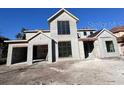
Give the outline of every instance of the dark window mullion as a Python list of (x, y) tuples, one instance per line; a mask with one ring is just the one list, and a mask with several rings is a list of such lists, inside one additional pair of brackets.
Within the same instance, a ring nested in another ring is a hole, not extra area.
[(62, 30), (63, 26), (62, 28), (62, 22), (60, 20), (60, 34), (62, 34)]
[(66, 31), (67, 29), (67, 34), (70, 34), (70, 28), (69, 21), (67, 21), (67, 27)]

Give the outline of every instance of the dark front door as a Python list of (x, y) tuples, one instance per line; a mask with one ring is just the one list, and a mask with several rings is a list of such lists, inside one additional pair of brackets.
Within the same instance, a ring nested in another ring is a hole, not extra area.
[(89, 53), (91, 53), (92, 52), (94, 48), (94, 44), (93, 43), (95, 42), (90, 41), (86, 42), (85, 40), (84, 42), (84, 48), (85, 58), (89, 57)]

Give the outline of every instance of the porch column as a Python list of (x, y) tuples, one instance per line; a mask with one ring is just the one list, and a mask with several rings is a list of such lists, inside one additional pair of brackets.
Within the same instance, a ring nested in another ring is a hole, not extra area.
[(10, 43), (8, 47), (7, 60), (7, 64), (5, 65), (10, 66), (12, 63), (12, 52), (13, 48), (11, 44)]
[(27, 54), (27, 63), (28, 65), (32, 65), (33, 57), (33, 45), (28, 45)]
[(79, 41), (79, 48), (80, 58), (81, 60), (85, 59), (84, 48), (84, 46), (83, 41)]
[(58, 41), (55, 45), (55, 49), (56, 55), (56, 60), (57, 62), (59, 57), (58, 52), (59, 52), (58, 49)]
[(52, 60), (52, 41), (50, 39), (50, 42), (48, 44), (48, 62), (50, 62), (51, 64)]

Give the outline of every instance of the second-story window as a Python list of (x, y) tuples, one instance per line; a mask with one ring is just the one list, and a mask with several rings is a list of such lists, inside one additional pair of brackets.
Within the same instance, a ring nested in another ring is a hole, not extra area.
[(92, 30), (90, 33), (91, 34), (93, 34)]
[(65, 34), (70, 34), (70, 28), (69, 21), (59, 21), (57, 22), (58, 30), (58, 34), (61, 35), (65, 35), (63, 34), (67, 35)]
[(87, 32), (84, 32), (84, 36), (88, 35), (87, 34)]

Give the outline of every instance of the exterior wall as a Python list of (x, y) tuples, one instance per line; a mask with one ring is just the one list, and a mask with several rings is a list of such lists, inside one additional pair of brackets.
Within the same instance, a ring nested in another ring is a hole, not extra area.
[[(118, 46), (120, 55), (124, 55), (124, 45), (123, 47), (122, 43), (118, 43)], [(124, 34), (124, 32), (117, 32), (119, 33), (115, 33), (113, 34), (117, 37), (122, 37)]]
[(78, 32), (78, 33), (81, 39), (82, 38), (86, 38), (88, 36), (84, 36), (84, 32)]
[(2, 49), (0, 47), (0, 58), (2, 58)]
[(118, 46), (120, 55), (124, 56), (124, 43), (118, 43)]
[(120, 37), (124, 35), (124, 32), (117, 32), (119, 33), (115, 33), (113, 34), (117, 37)]
[(98, 39), (95, 41), (94, 42), (94, 54), (95, 58), (100, 58), (100, 47)]
[(80, 58), (81, 60), (85, 59), (84, 48), (84, 46), (83, 41), (79, 41), (79, 52)]
[(28, 33), (24, 34), (26, 35), (26, 40), (27, 40), (35, 35), (37, 33)]
[[(98, 42), (99, 46), (97, 47), (99, 47), (99, 51), (97, 51), (98, 54), (99, 52), (98, 57), (102, 58), (109, 57), (118, 57), (119, 55), (119, 51), (117, 43), (116, 37), (115, 37), (109, 33), (105, 31), (98, 37)], [(109, 52), (108, 54), (106, 47), (105, 41), (111, 41), (109, 40), (113, 41), (114, 47), (115, 48), (115, 52)]]
[(48, 45), (48, 61), (51, 62), (52, 62), (52, 48), (51, 43), (52, 45), (51, 39), (42, 34), (40, 34), (34, 38), (30, 41), (29, 40), (28, 47), (28, 63), (30, 63), (33, 59), (33, 55), (30, 54), (33, 54), (33, 46), (36, 45)]
[(21, 43), (13, 44), (9, 44), (8, 48), (7, 63), (8, 66), (11, 65), (12, 61), (12, 56), (13, 48), (18, 47), (27, 47), (27, 64), (31, 65), (33, 60), (33, 45), (48, 45), (48, 61), (51, 62), (52, 62), (52, 51), (51, 47), (52, 49), (51, 43), (51, 39), (45, 36), (45, 35), (40, 34), (34, 38), (27, 43)]
[(22, 44), (9, 44), (8, 48), (7, 61), (7, 66), (11, 65), (12, 61), (12, 56), (13, 48), (18, 47), (27, 47), (29, 45), (25, 43), (20, 43)]
[[(79, 48), (78, 44), (77, 31), (77, 27), (76, 20), (74, 19), (66, 13), (64, 12), (54, 20), (51, 22), (50, 23), (50, 27), (51, 37), (57, 42), (56, 47), (56, 61), (67, 60), (76, 59), (80, 59), (79, 56), (79, 50), (78, 46)], [(72, 53), (72, 57), (70, 58), (62, 58), (62, 59), (58, 57), (58, 42), (61, 41), (71, 41)], [(70, 35), (58, 35), (57, 26), (57, 21), (61, 21), (59, 20), (68, 20), (70, 24)]]
[[(26, 33), (26, 40), (30, 39), (30, 38), (36, 34), (38, 33)], [(50, 32), (44, 32), (45, 35), (50, 36)]]
[[(80, 38), (85, 38), (90, 35), (90, 31), (78, 31), (80, 32), (76, 32), (80, 35)], [(84, 32), (88, 33), (86, 34), (88, 35), (84, 35)], [(92, 31), (93, 33), (95, 32), (93, 31)]]

